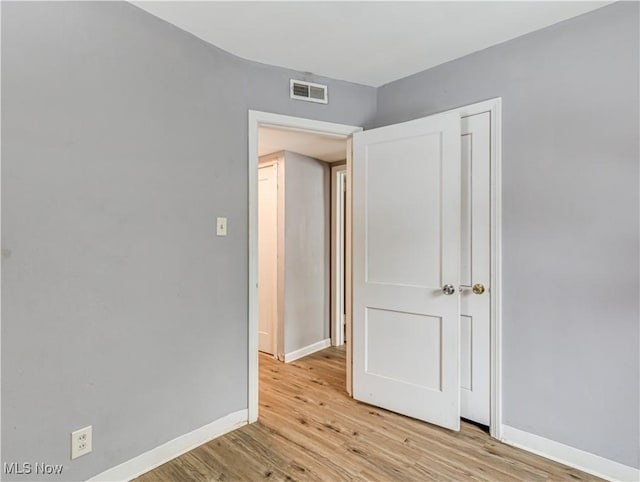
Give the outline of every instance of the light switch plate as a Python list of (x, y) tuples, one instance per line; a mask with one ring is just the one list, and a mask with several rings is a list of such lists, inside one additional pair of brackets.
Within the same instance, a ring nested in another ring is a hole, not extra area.
[(217, 217), (216, 226), (216, 232), (217, 236), (226, 236), (227, 234), (227, 218), (225, 217)]

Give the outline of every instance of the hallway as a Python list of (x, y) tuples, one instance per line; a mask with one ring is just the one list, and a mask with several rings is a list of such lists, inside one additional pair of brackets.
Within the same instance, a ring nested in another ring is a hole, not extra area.
[(344, 389), (345, 371), (345, 349), (330, 348), (289, 364), (278, 362), (266, 355), (260, 354), (260, 414), (258, 423), (240, 428), (191, 451), (137, 479), (141, 482), (164, 481), (188, 481), (321, 480), (326, 481), (349, 480), (407, 481), (418, 480), (519, 480), (534, 481), (557, 480), (600, 480), (595, 477), (501, 443), (473, 425), (463, 422), (460, 433), (456, 433), (354, 401), (348, 397)]

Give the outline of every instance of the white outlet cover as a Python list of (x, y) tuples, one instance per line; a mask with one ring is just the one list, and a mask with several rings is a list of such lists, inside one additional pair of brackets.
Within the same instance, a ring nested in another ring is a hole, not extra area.
[(218, 217), (216, 220), (216, 232), (217, 236), (226, 236), (227, 234), (227, 218), (225, 217)]
[(92, 450), (92, 426), (87, 426), (87, 427), (77, 430), (71, 433), (71, 459), (74, 459), (91, 452)]

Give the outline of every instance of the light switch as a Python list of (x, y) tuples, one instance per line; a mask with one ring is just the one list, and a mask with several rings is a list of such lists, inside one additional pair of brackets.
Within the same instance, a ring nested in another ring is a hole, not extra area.
[(217, 236), (226, 236), (227, 234), (227, 218), (225, 217), (218, 217), (216, 222), (217, 228)]

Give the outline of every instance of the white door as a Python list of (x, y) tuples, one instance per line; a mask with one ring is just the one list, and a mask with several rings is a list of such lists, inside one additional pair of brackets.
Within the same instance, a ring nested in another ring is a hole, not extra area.
[(462, 159), (461, 248), (461, 305), (460, 334), (461, 416), (485, 425), (490, 424), (490, 220), (490, 112), (462, 118)]
[(259, 351), (271, 354), (275, 354), (275, 329), (277, 325), (277, 232), (278, 225), (277, 206), (277, 165), (273, 164), (259, 168), (259, 184), (258, 213), (259, 221), (258, 236), (259, 240), (258, 255), (259, 323)]
[(352, 196), (353, 314), (353, 394), (355, 399), (459, 431), (460, 413), (459, 342), (460, 299), (458, 290), (460, 273), (460, 235), (461, 165), (460, 117), (458, 113), (444, 113), (409, 122), (358, 133), (353, 136)]
[(332, 167), (332, 254), (333, 269), (332, 278), (332, 341), (334, 346), (342, 346), (345, 342), (346, 293), (345, 291), (346, 281), (345, 258), (346, 223), (346, 166)]

